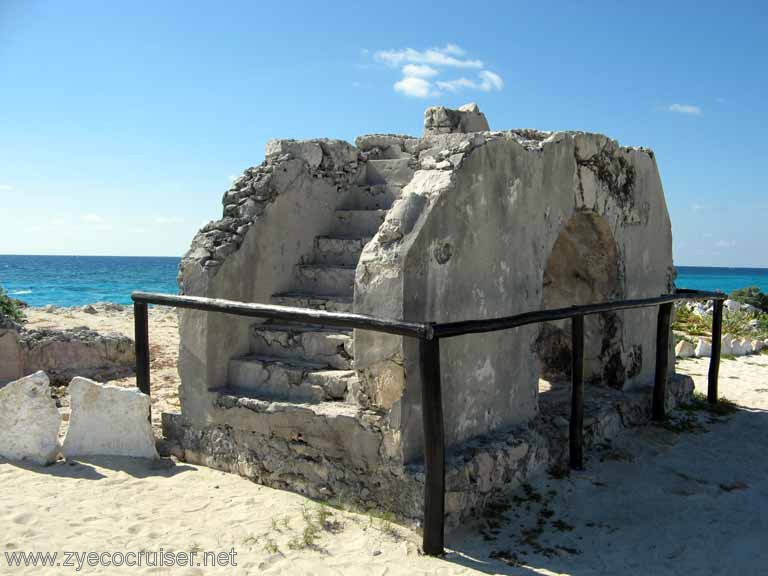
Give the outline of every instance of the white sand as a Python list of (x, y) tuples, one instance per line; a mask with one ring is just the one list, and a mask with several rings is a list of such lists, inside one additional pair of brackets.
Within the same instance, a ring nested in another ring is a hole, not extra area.
[[(85, 574), (302, 574), (329, 575), (500, 574), (645, 575), (768, 574), (768, 355), (722, 361), (721, 393), (744, 407), (737, 414), (716, 420), (702, 412), (694, 416), (708, 432), (676, 432), (653, 426), (632, 430), (609, 446), (590, 453), (586, 470), (563, 479), (540, 478), (500, 519), (490, 518), (448, 537), (453, 551), (441, 560), (418, 555), (419, 534), (370, 517), (334, 511), (330, 527), (320, 532), (316, 549), (291, 549), (290, 542), (300, 540), (306, 525), (302, 510), (314, 515), (319, 505), (297, 495), (262, 487), (239, 477), (204, 468), (166, 461), (154, 464), (128, 459), (105, 459), (90, 463), (60, 463), (47, 468), (0, 463), (0, 574), (72, 574), (76, 568), (7, 568), (4, 551), (93, 551), (128, 552), (168, 550), (235, 551), (237, 567), (207, 568), (82, 568)], [(687, 360), (677, 368), (695, 376), (698, 390), (705, 391), (708, 360)], [(490, 555), (509, 558), (514, 554), (525, 566), (514, 566)], [(532, 530), (540, 518), (541, 530)]]

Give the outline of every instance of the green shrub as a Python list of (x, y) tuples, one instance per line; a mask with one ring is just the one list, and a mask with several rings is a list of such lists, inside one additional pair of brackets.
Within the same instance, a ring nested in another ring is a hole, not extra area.
[(679, 331), (692, 336), (711, 335), (711, 317), (702, 317), (695, 314), (684, 305), (675, 308), (675, 320), (672, 326), (674, 330)]
[(749, 304), (765, 312), (768, 312), (768, 294), (762, 293), (757, 286), (751, 286), (736, 290), (730, 294), (730, 298), (741, 303)]
[(6, 294), (4, 289), (0, 286), (0, 315), (19, 323), (24, 320), (24, 315), (21, 307), (18, 301), (10, 297)]

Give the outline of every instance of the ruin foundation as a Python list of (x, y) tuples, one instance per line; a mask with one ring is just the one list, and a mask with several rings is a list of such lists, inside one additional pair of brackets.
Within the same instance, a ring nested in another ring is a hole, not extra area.
[[(223, 217), (200, 230), (181, 264), (179, 278), (182, 294), (363, 313), (386, 318), (439, 322), (506, 316), (541, 309), (609, 300), (652, 297), (675, 290), (670, 223), (653, 153), (647, 149), (622, 147), (605, 136), (580, 132), (492, 131), (477, 106), (458, 109), (430, 108), (425, 115), (425, 136), (372, 135), (359, 137), (353, 145), (338, 140), (270, 141), (264, 163), (248, 169), (224, 196)], [(181, 315), (181, 414), (164, 414), (164, 431), (188, 460), (243, 474), (267, 485), (295, 490), (323, 500), (337, 498), (390, 510), (405, 518), (420, 518), (423, 502), (421, 399), (417, 343), (408, 338), (364, 331), (254, 321), (185, 309)], [(457, 522), (527, 477), (562, 461), (568, 417), (554, 393), (569, 376), (570, 340), (567, 322), (441, 340), (442, 381), (447, 445), (447, 507), (450, 521)], [(648, 418), (654, 373), (656, 309), (596, 315), (585, 322), (585, 377), (587, 381), (587, 439), (597, 441)], [(671, 377), (669, 404), (685, 400), (692, 388), (689, 379)]]

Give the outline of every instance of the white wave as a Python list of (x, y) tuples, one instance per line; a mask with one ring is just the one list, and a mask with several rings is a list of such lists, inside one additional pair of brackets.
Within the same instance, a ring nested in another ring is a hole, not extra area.
[(9, 292), (10, 295), (19, 295), (30, 294), (34, 292), (31, 290), (15, 290), (17, 291)]

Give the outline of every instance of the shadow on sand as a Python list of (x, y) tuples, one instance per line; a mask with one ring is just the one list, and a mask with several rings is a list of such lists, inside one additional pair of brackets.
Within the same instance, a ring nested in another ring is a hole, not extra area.
[(177, 463), (167, 457), (156, 460), (118, 456), (90, 456), (73, 459), (61, 460), (49, 465), (42, 465), (26, 462), (8, 461), (0, 458), (0, 462), (34, 473), (68, 478), (92, 480), (98, 480), (107, 477), (98, 468), (123, 472), (134, 478), (163, 477), (171, 477), (179, 473), (195, 471), (194, 467), (184, 464)]
[(764, 538), (768, 513), (768, 411), (732, 406), (725, 410), (711, 411), (698, 404), (673, 413), (667, 422), (630, 429), (614, 440), (592, 448), (585, 469), (562, 478), (543, 477), (521, 487), (489, 517), (448, 534), (446, 562), (482, 573), (508, 575), (563, 574), (582, 576), (601, 574), (644, 575), (711, 574), (760, 574), (768, 562), (768, 551)]

